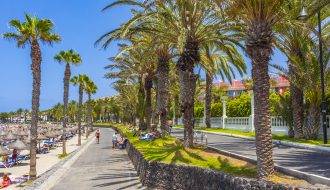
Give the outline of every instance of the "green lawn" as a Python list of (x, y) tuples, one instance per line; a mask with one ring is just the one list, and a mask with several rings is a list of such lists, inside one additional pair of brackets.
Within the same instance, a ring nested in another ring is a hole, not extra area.
[[(244, 161), (225, 156), (211, 150), (204, 146), (200, 145), (196, 145), (192, 148), (185, 148), (182, 141), (174, 137), (168, 137), (151, 141), (142, 141), (137, 137), (133, 137), (133, 133), (126, 127), (122, 126), (118, 124), (113, 125), (117, 127), (126, 135), (129, 140), (144, 156), (147, 160), (154, 161), (158, 161), (166, 163), (186, 164), (199, 167), (222, 171), (222, 172), (236, 176), (241, 176), (251, 178), (256, 178), (257, 174), (256, 166)], [(281, 183), (293, 185), (298, 186), (303, 186), (307, 184), (307, 181), (300, 180), (277, 172), (266, 179), (275, 183)]]
[(93, 123), (93, 126), (96, 127), (100, 126), (101, 127), (110, 127), (111, 123)]
[[(272, 135), (274, 140), (279, 140), (289, 142), (303, 143), (306, 144), (322, 146), (330, 146), (328, 145), (324, 145), (323, 143), (323, 139), (315, 140), (296, 139), (290, 138), (286, 135), (274, 134)], [(225, 129), (213, 128), (199, 127), (195, 127), (196, 130), (201, 130), (213, 132), (219, 132), (229, 134), (240, 135), (250, 137), (255, 137), (255, 133), (253, 132), (248, 132), (233, 130)], [(175, 128), (183, 128), (183, 126), (175, 126)]]
[(158, 161), (168, 163), (186, 164), (211, 169), (220, 170), (226, 173), (231, 174), (238, 176), (250, 177), (256, 177), (256, 170), (255, 166), (248, 163), (244, 161), (237, 160), (232, 158), (221, 155), (215, 152), (210, 150), (203, 146), (197, 146), (193, 148), (185, 148), (182, 141), (173, 137), (167, 137), (159, 139), (152, 141), (143, 141), (139, 140), (139, 137), (133, 137), (133, 133), (129, 131), (124, 127), (119, 125), (114, 125), (122, 130), (130, 141), (144, 156), (147, 160), (154, 161)]

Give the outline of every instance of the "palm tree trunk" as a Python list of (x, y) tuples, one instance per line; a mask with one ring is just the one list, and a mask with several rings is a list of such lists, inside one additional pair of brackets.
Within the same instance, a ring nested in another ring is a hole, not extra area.
[(90, 129), (92, 129), (92, 110), (91, 99), (91, 95), (89, 92), (88, 97), (88, 114), (87, 112), (88, 117), (87, 115), (88, 119), (87, 117), (88, 123), (88, 127), (87, 134), (88, 134)]
[(78, 121), (78, 146), (82, 145), (81, 144), (81, 125), (82, 109), (83, 93), (83, 89), (82, 85), (79, 85), (79, 98), (78, 113), (78, 119), (77, 117)]
[(152, 80), (151, 80), (147, 78), (146, 77), (145, 84), (146, 97), (145, 108), (146, 124), (147, 129), (150, 133), (152, 131), (151, 126), (151, 94), (152, 84)]
[(158, 87), (157, 88), (157, 115), (160, 115), (161, 128), (163, 136), (164, 135), (166, 135), (167, 131), (167, 117), (168, 113), (167, 109), (168, 105), (169, 93), (168, 88), (169, 90), (169, 69), (170, 71), (169, 64), (169, 58), (167, 55), (167, 51), (165, 55), (159, 55), (158, 59), (157, 72)]
[(31, 136), (30, 147), (30, 180), (35, 180), (37, 175), (36, 170), (36, 161), (37, 139), (37, 134), (38, 118), (39, 106), (41, 79), (41, 62), (42, 60), (41, 55), (41, 51), (39, 46), (38, 41), (34, 40), (35, 41), (32, 41), (31, 51), (31, 55), (32, 61), (31, 68), (33, 75), (33, 84), (32, 105), (32, 110), (31, 125), (30, 132)]
[(213, 80), (211, 75), (206, 72), (206, 90), (205, 97), (204, 114), (206, 127), (209, 128), (211, 127), (211, 112), (212, 94), (212, 82)]
[(271, 58), (272, 50), (272, 44), (273, 36), (272, 29), (270, 24), (261, 22), (262, 23), (254, 23), (250, 25), (249, 32), (246, 38), (246, 51), (250, 58), (252, 62), (252, 74), (254, 95), (256, 100), (255, 102), (254, 111), (255, 115), (254, 119), (254, 123), (256, 134), (256, 146), (257, 162), (258, 178), (264, 178), (274, 173), (273, 150), (270, 115), (270, 104), (269, 100), (270, 84), (270, 80), (268, 72), (268, 65)]
[(317, 140), (319, 137), (319, 133), (321, 125), (321, 115), (319, 103), (315, 104), (316, 103), (311, 103), (309, 106), (308, 111), (307, 122), (304, 128), (304, 135), (305, 139), (310, 140)]
[(65, 154), (66, 154), (66, 127), (68, 115), (67, 116), (68, 109), (68, 105), (69, 87), (69, 82), (71, 74), (70, 68), (70, 64), (68, 63), (66, 63), (66, 67), (64, 77), (64, 89), (63, 106), (63, 131), (62, 138), (63, 146), (62, 153)]
[(185, 147), (193, 147), (193, 123), (194, 101), (195, 91), (196, 87), (196, 83), (198, 76), (194, 74), (194, 66), (200, 59), (198, 43), (197, 43), (190, 39), (187, 39), (183, 52), (182, 52), (177, 64), (177, 67), (179, 75), (180, 85), (181, 112), (183, 113), (183, 119), (186, 136), (185, 143)]
[(177, 95), (175, 95), (174, 100), (174, 124), (177, 125), (178, 125), (179, 110), (179, 96)]
[(139, 122), (139, 129), (144, 130), (146, 129), (145, 122), (145, 91), (142, 80), (142, 77), (139, 77), (138, 81), (139, 85), (138, 96), (138, 104), (136, 112), (138, 116)]
[[(299, 139), (299, 138), (303, 138), (304, 134), (303, 133), (304, 113), (303, 93), (303, 91), (297, 86), (292, 82), (290, 84), (290, 93), (292, 104), (291, 103), (292, 108), (293, 120), (294, 138)], [(289, 75), (289, 76), (294, 77), (295, 77), (296, 73), (294, 70), (294, 67), (290, 61), (288, 61)]]

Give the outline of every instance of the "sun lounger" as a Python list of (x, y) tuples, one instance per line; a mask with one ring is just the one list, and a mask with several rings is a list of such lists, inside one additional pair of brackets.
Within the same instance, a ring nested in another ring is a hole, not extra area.
[(24, 155), (26, 156), (19, 155), (17, 158), (17, 160), (27, 160), (31, 157), (28, 155)]
[(16, 163), (12, 161), (8, 161), (8, 163), (7, 163), (0, 161), (0, 167), (5, 168), (9, 168), (11, 167)]

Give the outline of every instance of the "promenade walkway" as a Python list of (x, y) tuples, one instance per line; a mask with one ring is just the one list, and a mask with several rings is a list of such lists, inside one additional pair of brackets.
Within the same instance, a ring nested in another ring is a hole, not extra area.
[(61, 178), (60, 183), (54, 186), (51, 190), (91, 190), (96, 189), (100, 190), (105, 189), (110, 190), (126, 190), (147, 189), (141, 185), (141, 184), (134, 168), (130, 160), (129, 159), (125, 150), (112, 149), (112, 145), (111, 138), (114, 132), (113, 130), (104, 128), (105, 129), (100, 129), (101, 133), (100, 144), (93, 143), (76, 161), (65, 175)]
[[(303, 149), (273, 144), (273, 156), (275, 163), (280, 166), (296, 170), (307, 173), (325, 177), (330, 179), (330, 153), (320, 152), (312, 150)], [(256, 160), (256, 155), (255, 142), (251, 140), (214, 134), (207, 134), (208, 146), (209, 146), (223, 150), (242, 155)], [(172, 129), (172, 135), (183, 138), (183, 129)]]

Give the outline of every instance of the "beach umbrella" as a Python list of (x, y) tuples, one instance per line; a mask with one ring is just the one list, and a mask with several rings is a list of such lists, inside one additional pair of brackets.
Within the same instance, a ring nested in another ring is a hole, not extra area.
[(19, 150), (23, 150), (29, 148), (23, 143), (25, 142), (23, 142), (17, 138), (18, 139), (14, 142), (10, 144), (9, 143), (9, 148)]
[(53, 131), (49, 131), (44, 135), (49, 138), (53, 138), (57, 137), (57, 134)]
[(26, 156), (30, 155), (30, 151), (28, 150), (22, 150), (20, 153), (21, 156)]
[(13, 154), (12, 153), (11, 151), (5, 148), (1, 145), (0, 146), (0, 156), (5, 156)]
[(0, 136), (2, 137), (7, 135), (7, 133), (4, 129), (0, 131)]
[(38, 134), (37, 139), (38, 141), (39, 139), (39, 141), (48, 139), (45, 135), (41, 134)]
[(16, 131), (15, 135), (18, 136), (28, 136), (29, 135), (27, 131), (23, 130), (20, 130)]
[(38, 145), (39, 143), (39, 149), (40, 151), (40, 146), (41, 140), (45, 140), (48, 139), (45, 135), (41, 134), (38, 134), (37, 139), (39, 141)]
[(6, 140), (15, 140), (17, 137), (11, 132), (13, 131), (9, 131), (9, 133), (3, 138)]

